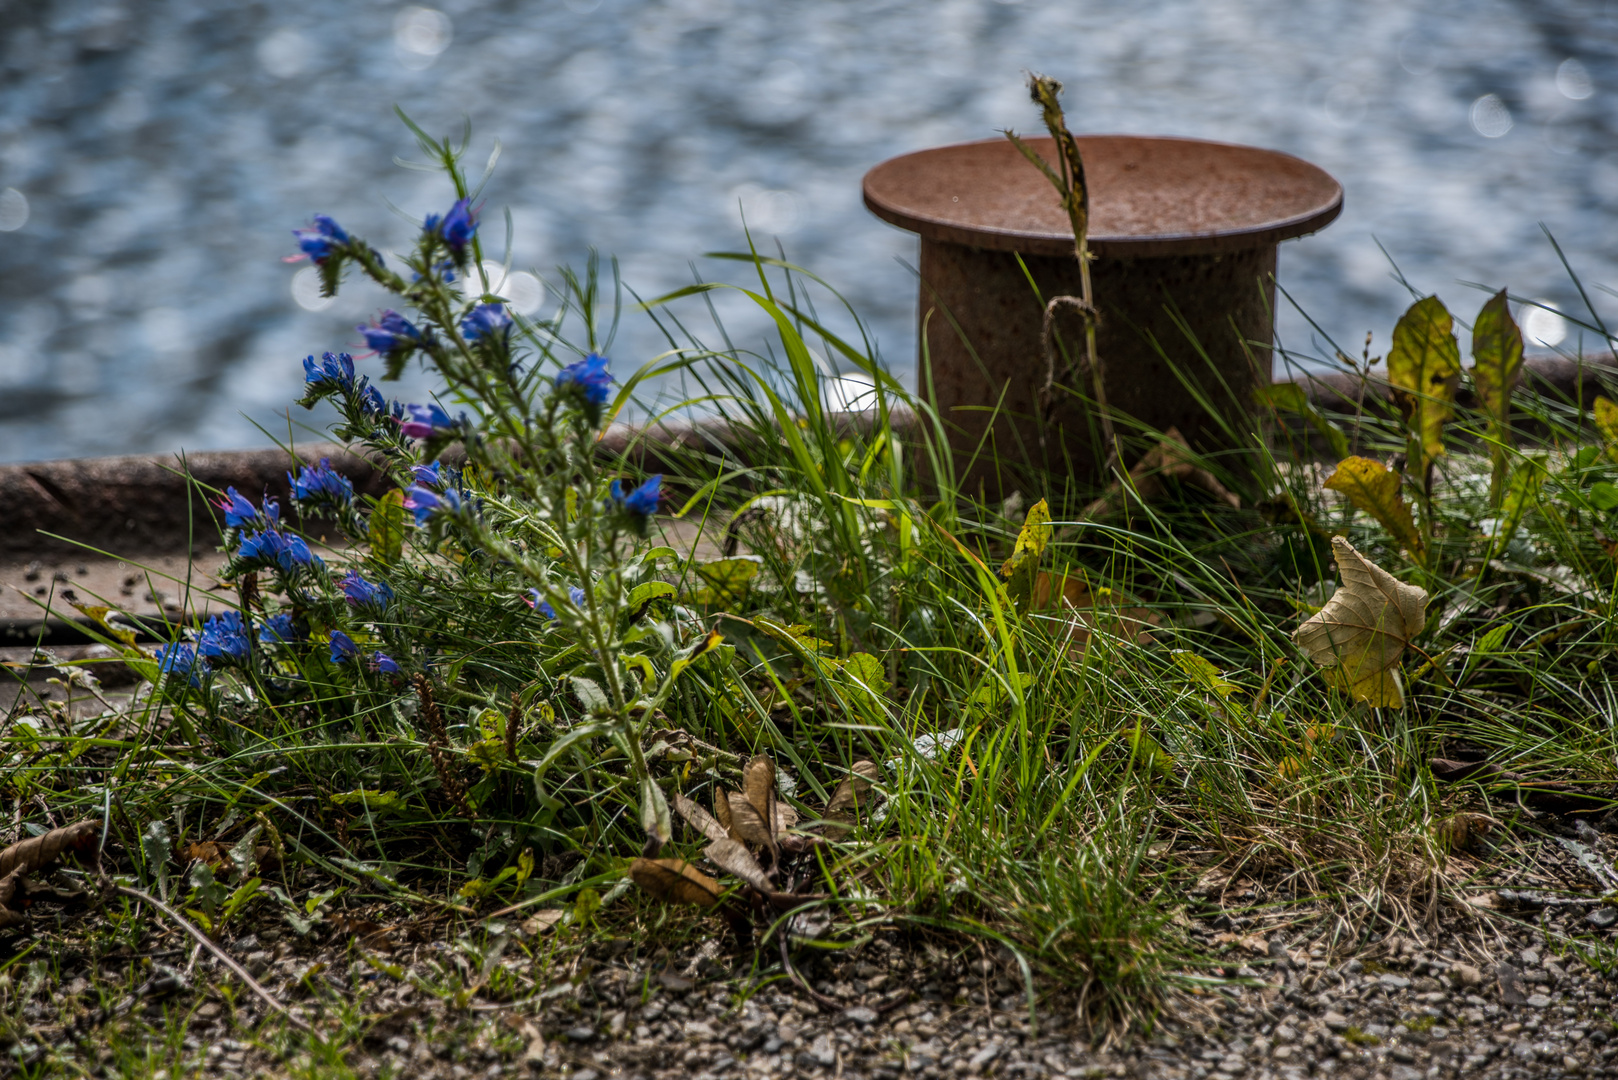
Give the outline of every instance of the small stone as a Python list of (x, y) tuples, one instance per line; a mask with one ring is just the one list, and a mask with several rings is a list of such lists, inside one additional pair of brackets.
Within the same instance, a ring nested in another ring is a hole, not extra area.
[(587, 1068), (571, 1073), (571, 1080), (597, 1080), (600, 1074), (592, 1069)]
[(833, 1066), (837, 1059), (837, 1053), (831, 1037), (828, 1033), (821, 1033), (812, 1041), (808, 1054), (815, 1062), (823, 1066)]
[(1606, 906), (1595, 909), (1586, 915), (1586, 921), (1592, 926), (1598, 929), (1608, 929), (1618, 923), (1618, 908)]
[(1463, 963), (1454, 963), (1449, 970), (1449, 974), (1453, 982), (1460, 988), (1469, 988), (1481, 985), (1483, 981), (1483, 974), (1477, 967)]
[(1411, 984), (1409, 979), (1390, 973), (1384, 973), (1379, 976), (1379, 983), (1386, 989), (1391, 991), (1407, 989)]
[(564, 1032), (565, 1036), (569, 1041), (583, 1043), (592, 1041), (596, 1036), (595, 1029), (588, 1027), (581, 1026), (569, 1029)]
[(1527, 1000), (1520, 973), (1509, 964), (1499, 963), (1496, 970), (1500, 991), (1501, 1004), (1512, 1006), (1525, 1004)]
[(1526, 1002), (1529, 1006), (1537, 1009), (1541, 1009), (1545, 1008), (1551, 1004), (1551, 998), (1543, 993), (1535, 993), (1527, 997)]
[(979, 1071), (999, 1054), (1001, 1047), (1000, 1043), (990, 1042), (981, 1048), (968, 1062), (969, 1069), (973, 1071)]
[(862, 1026), (874, 1023), (878, 1018), (878, 1014), (872, 1009), (862, 1006), (857, 1006), (844, 1010), (843, 1016), (847, 1019)]

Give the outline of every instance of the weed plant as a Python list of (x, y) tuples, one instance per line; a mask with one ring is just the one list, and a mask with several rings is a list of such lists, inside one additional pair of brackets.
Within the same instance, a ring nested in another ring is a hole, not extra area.
[[(108, 812), (104, 867), (172, 900), (216, 937), (252, 917), (306, 936), (358, 909), (466, 922), (560, 908), (562, 922), (525, 945), (539, 983), (483, 971), (426, 987), (448, 1001), (535, 993), (559, 939), (626, 936), (649, 953), (719, 924), (631, 889), (625, 867), (648, 847), (697, 856), (669, 806), (678, 792), (706, 805), (754, 753), (775, 758), (782, 796), (811, 821), (859, 760), (880, 765), (873, 811), (804, 864), (824, 928), (794, 922), (794, 939), (846, 946), (883, 925), (982, 937), (1078, 991), (1085, 1017), (1116, 1030), (1148, 1023), (1167, 995), (1207, 981), (1205, 945), (1185, 935), (1183, 913), (1203, 903), (1291, 910), (1326, 947), (1347, 950), (1393, 928), (1430, 926), (1478, 863), (1460, 857), (1454, 815), (1481, 808), (1508, 824), (1522, 815), (1509, 791), (1436, 783), (1427, 761), (1472, 754), (1537, 778), (1614, 782), (1618, 408), (1598, 401), (1593, 426), (1578, 406), (1517, 385), (1522, 344), (1501, 293), (1474, 322), (1469, 373), (1441, 304), (1420, 297), (1395, 333), (1386, 399), (1376, 361), (1330, 350), (1369, 392), (1353, 414), (1326, 414), (1288, 383), (1256, 402), (1244, 451), (1199, 461), (1241, 505), (1166, 472), (1152, 487), (1124, 472), (1163, 439), (1119, 417), (1119, 471), (1111, 478), (1056, 476), (1002, 461), (1018, 491), (987, 505), (955, 489), (948, 420), (889, 374), (868, 343), (834, 335), (815, 307), (837, 296), (812, 274), (752, 250), (731, 256), (754, 276), (747, 285), (704, 282), (641, 303), (591, 265), (562, 279), (563, 307), (544, 322), (513, 315), (482, 275), (484, 230), (458, 147), (417, 134), (455, 196), (405, 255), (385, 257), (326, 217), (297, 234), (329, 293), (361, 273), (399, 298), (364, 334), (376, 358), (306, 360), (304, 401), (336, 404), (335, 437), (370, 455), (389, 482), (374, 498), (325, 466), (298, 469), (288, 507), (215, 491), (233, 588), (201, 627), (148, 654), (101, 608), (106, 639), (148, 682), (131, 703), (88, 716), (24, 705), (7, 720), (5, 785), (26, 828)], [(1329, 684), (1292, 635), (1332, 594), (1332, 536), (1432, 597), (1399, 679), (1401, 703)], [(644, 446), (612, 454), (598, 436), (652, 380), (679, 377), (712, 439), (659, 449), (661, 477), (639, 472)], [(705, 302), (716, 289), (740, 290), (775, 327), (767, 352), (739, 347)], [(620, 316), (652, 318), (669, 346), (628, 373), (605, 358)], [(869, 412), (835, 416), (813, 344), (871, 380)], [(443, 380), (438, 401), (390, 403), (375, 384), (419, 361)], [(98, 949), (139, 936), (132, 908), (99, 913)], [(17, 1039), (28, 1023), (13, 993), (0, 1015)], [(1455, 399), (1462, 380), (1476, 389), (1476, 408)], [(1194, 366), (1195, 343), (1165, 349)], [(1085, 512), (1110, 481), (1106, 511)]]

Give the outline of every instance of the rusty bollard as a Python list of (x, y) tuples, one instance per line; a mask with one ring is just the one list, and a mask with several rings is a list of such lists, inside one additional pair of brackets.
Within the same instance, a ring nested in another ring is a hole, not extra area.
[[(1078, 140), (1091, 193), (1089, 239), (1096, 306), (1100, 312), (1097, 346), (1119, 435), (1177, 427), (1197, 449), (1213, 454), (1244, 444), (1255, 388), (1270, 382), (1277, 244), (1327, 226), (1342, 210), (1342, 186), (1318, 167), (1281, 152), (1198, 140), (1125, 136), (1080, 136)], [(1047, 411), (1037, 400), (1048, 368), (1041, 333), (1045, 298), (1081, 292), (1069, 221), (1051, 184), (1004, 139), (923, 150), (886, 161), (865, 174), (864, 202), (878, 217), (920, 235), (921, 321), (924, 367), (919, 390), (933, 395), (950, 429), (960, 484), (968, 493), (997, 497), (1015, 486), (1019, 465), (1061, 470), (1086, 484), (1098, 483), (1107, 454), (1083, 375), (1059, 364), (1057, 390)], [(1076, 319), (1065, 336), (1075, 357), (1080, 336)], [(1025, 140), (1054, 162), (1052, 141)]]

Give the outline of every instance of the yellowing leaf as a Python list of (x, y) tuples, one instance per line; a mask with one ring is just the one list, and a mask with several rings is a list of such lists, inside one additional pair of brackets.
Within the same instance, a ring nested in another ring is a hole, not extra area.
[(1342, 537), (1334, 537), (1332, 543), (1342, 583), (1322, 610), (1303, 623), (1293, 635), (1296, 643), (1323, 670), (1329, 682), (1375, 707), (1402, 708), (1404, 703), (1398, 665), (1407, 644), (1424, 626), (1428, 594), (1422, 588), (1400, 582), (1365, 558)]
[(1511, 395), (1521, 378), (1523, 344), (1520, 331), (1510, 314), (1506, 291), (1502, 290), (1485, 303), (1474, 324), (1472, 348), (1474, 363), (1471, 374), (1475, 391), (1488, 418), (1491, 464), (1491, 505), (1499, 506), (1507, 468), (1507, 448), (1512, 442), (1509, 424)]
[(337, 806), (353, 807), (374, 813), (402, 811), (405, 807), (405, 800), (399, 793), (390, 791), (358, 789), (351, 791), (330, 795), (330, 801)]
[(1597, 396), (1592, 405), (1593, 418), (1609, 456), (1618, 461), (1618, 404), (1603, 396)]
[(1143, 729), (1138, 718), (1136, 726), (1125, 733), (1130, 746), (1132, 760), (1143, 767), (1162, 776), (1168, 776), (1172, 774), (1176, 759), (1159, 744), (1157, 740)]
[(369, 517), (367, 532), (372, 557), (384, 565), (390, 565), (400, 560), (405, 533), (406, 512), (403, 506), (404, 495), (402, 491), (396, 489), (390, 491), (377, 502)]
[(69, 601), (74, 607), (93, 621), (115, 640), (127, 646), (133, 645), (136, 635), (134, 630), (126, 626), (120, 626), (111, 622), (109, 616), (114, 609), (98, 605), (88, 605), (75, 601)]
[(869, 653), (855, 653), (844, 662), (839, 672), (839, 678), (842, 684), (850, 687), (857, 693), (878, 706), (882, 703), (882, 696), (889, 687), (882, 662)]
[(1040, 558), (1052, 535), (1051, 517), (1047, 502), (1042, 499), (1029, 509), (1010, 558), (1001, 566), (1000, 574), (1007, 579), (1006, 593), (1020, 610), (1025, 610), (1033, 594), (1036, 573)]
[(1443, 453), (1442, 427), (1452, 413), (1453, 398), (1461, 368), (1458, 342), (1453, 333), (1453, 319), (1437, 296), (1429, 296), (1413, 304), (1397, 323), (1387, 361), (1389, 380), (1421, 445), (1423, 458), (1418, 471), (1424, 473), (1427, 464)]
[(1029, 509), (1019, 533), (1012, 555), (1001, 567), (1001, 575), (1009, 578), (1016, 569), (1028, 559), (1038, 559), (1052, 536), (1051, 517), (1047, 501), (1042, 499)]
[(1400, 490), (1402, 478), (1375, 460), (1356, 456), (1344, 459), (1324, 482), (1324, 487), (1345, 494), (1356, 508), (1371, 515), (1402, 545), (1419, 558), (1424, 553), (1424, 542), (1414, 522), (1410, 508), (1403, 500)]
[(1174, 661), (1191, 679), (1204, 689), (1213, 693), (1222, 699), (1228, 699), (1238, 688), (1236, 684), (1224, 678), (1221, 672), (1208, 660), (1189, 650), (1174, 650), (1171, 654)]
[(1133, 597), (1121, 591), (1103, 586), (1092, 589), (1089, 583), (1077, 574), (1039, 572), (1035, 579), (1030, 611), (1057, 610), (1071, 619), (1068, 639), (1071, 643), (1070, 653), (1082, 656), (1095, 633), (1101, 632), (1130, 643), (1148, 645), (1154, 640), (1149, 628), (1161, 624), (1161, 615), (1137, 604)]

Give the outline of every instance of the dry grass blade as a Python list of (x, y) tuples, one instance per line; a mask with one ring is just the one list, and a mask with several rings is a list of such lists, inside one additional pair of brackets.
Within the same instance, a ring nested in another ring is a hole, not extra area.
[(774, 890), (765, 872), (751, 853), (743, 844), (727, 838), (714, 841), (704, 849), (703, 854), (708, 860), (767, 896), (773, 894)]
[(689, 904), (710, 909), (718, 904), (722, 889), (720, 884), (684, 860), (674, 859), (650, 859), (642, 857), (634, 860), (630, 868), (631, 879), (647, 893), (665, 902)]
[(712, 842), (728, 841), (731, 839), (728, 829), (705, 810), (682, 793), (675, 793), (673, 802), (675, 809), (687, 823)]
[(868, 804), (870, 791), (879, 774), (879, 767), (873, 761), (863, 760), (853, 764), (849, 775), (840, 783), (826, 807), (824, 817), (829, 824), (824, 829), (827, 835), (841, 835), (847, 833), (857, 821), (860, 807)]
[(13, 870), (21, 869), (24, 874), (34, 873), (55, 860), (66, 851), (84, 851), (100, 832), (103, 822), (99, 819), (87, 819), (74, 824), (51, 830), (45, 834), (15, 843), (0, 851), (0, 877), (10, 874)]

